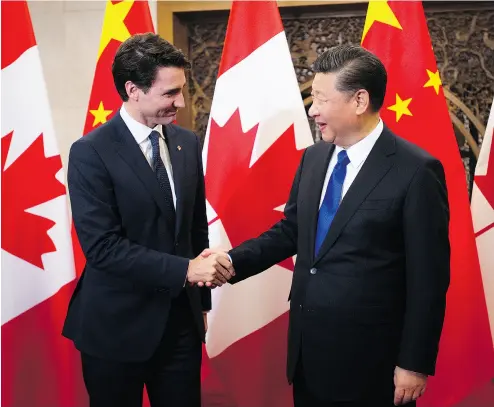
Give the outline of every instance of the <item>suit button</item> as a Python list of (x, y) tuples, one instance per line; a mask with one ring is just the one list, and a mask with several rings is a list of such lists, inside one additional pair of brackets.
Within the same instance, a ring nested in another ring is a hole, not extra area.
[(303, 305), (301, 304), (300, 303), (299, 307), (302, 311), (303, 308)]
[(310, 270), (310, 274), (315, 275), (317, 273), (317, 269), (315, 268), (311, 268)]

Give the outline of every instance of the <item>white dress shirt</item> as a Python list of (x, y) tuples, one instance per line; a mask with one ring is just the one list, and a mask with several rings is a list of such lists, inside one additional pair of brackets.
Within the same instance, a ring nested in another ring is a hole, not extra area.
[(174, 206), (176, 210), (176, 197), (173, 178), (173, 171), (169, 154), (168, 148), (166, 144), (161, 125), (156, 126), (154, 129), (150, 128), (143, 124), (137, 121), (129, 115), (124, 106), (122, 105), (120, 112), (121, 117), (135, 139), (148, 162), (151, 167), (153, 158), (151, 141), (150, 141), (149, 136), (153, 130), (157, 130), (160, 135), (159, 139), (160, 155), (166, 169), (172, 192)]
[[(380, 119), (378, 124), (374, 130), (367, 136), (357, 143), (346, 149), (347, 154), (350, 162), (348, 162), (346, 176), (343, 185), (341, 200), (343, 198), (350, 187), (375, 144), (383, 130), (383, 121)], [(337, 162), (338, 153), (344, 149), (336, 145), (329, 163), (321, 194), (319, 208), (321, 207), (328, 185), (330, 177)]]

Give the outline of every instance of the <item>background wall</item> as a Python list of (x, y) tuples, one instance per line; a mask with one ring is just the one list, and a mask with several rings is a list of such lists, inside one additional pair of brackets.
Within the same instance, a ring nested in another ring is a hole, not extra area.
[[(106, 2), (101, 0), (71, 1), (59, 1), (32, 0), (28, 2), (35, 33), (40, 52), (41, 60), (47, 85), (49, 99), (62, 160), (66, 169), (68, 155), (71, 144), (82, 135), (89, 97), (91, 90)], [(157, 20), (156, 15), (157, 11), (156, 0), (151, 0), (149, 3), (155, 29)]]
[[(464, 161), (467, 179), (470, 187), (476, 158), (462, 133), (470, 133), (474, 142), (480, 145), (483, 131), (478, 132), (470, 116), (476, 118), (481, 127), (485, 126), (494, 90), (494, 7), (487, 2), (430, 2), (425, 2), (432, 40), (445, 88), (452, 97), (448, 101), (456, 123), (455, 127), (460, 151)], [(105, 0), (74, 0), (58, 1), (30, 0), (29, 5), (43, 65), (53, 117), (63, 163), (66, 167), (70, 144), (82, 135), (87, 106), (92, 84), (106, 2)], [(208, 7), (228, 6), (228, 2), (161, 2), (158, 8), (157, 0), (150, 0), (149, 4), (155, 27), (158, 20), (163, 22), (160, 32), (170, 34), (173, 25), (180, 25), (181, 36), (173, 39), (188, 54), (194, 66), (187, 93), (189, 120), (184, 124), (203, 136), (206, 125), (226, 28), (228, 10), (207, 12)], [(342, 41), (359, 43), (367, 4), (357, 0), (352, 4), (334, 4), (322, 6), (285, 7), (281, 10), (303, 98), (309, 95), (311, 75), (310, 66), (320, 50)], [(167, 6), (181, 11), (172, 18), (172, 14), (165, 11)], [(201, 8), (204, 3), (204, 10), (193, 12), (186, 7)], [(157, 16), (160, 7), (160, 20)]]

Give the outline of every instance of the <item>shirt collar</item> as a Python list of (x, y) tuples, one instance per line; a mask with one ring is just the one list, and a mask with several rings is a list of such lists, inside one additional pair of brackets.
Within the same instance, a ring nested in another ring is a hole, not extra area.
[[(350, 163), (354, 168), (359, 168), (368, 156), (383, 130), (384, 126), (382, 121), (380, 118), (377, 126), (365, 137), (357, 143), (346, 149)], [(338, 154), (343, 148), (336, 146), (334, 154)]]
[(159, 132), (162, 138), (163, 137), (162, 126), (158, 125), (153, 129), (139, 122), (130, 116), (126, 109), (124, 105), (121, 106), (120, 113), (122, 119), (128, 128), (138, 144), (140, 144), (147, 139), (152, 131), (155, 130)]

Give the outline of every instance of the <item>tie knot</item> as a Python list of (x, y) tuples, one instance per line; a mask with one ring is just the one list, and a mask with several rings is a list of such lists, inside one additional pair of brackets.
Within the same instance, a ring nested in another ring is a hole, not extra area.
[(158, 131), (154, 130), (150, 133), (149, 137), (150, 141), (151, 141), (152, 145), (158, 145), (158, 143), (160, 135)]
[(338, 153), (337, 160), (338, 164), (347, 166), (346, 165), (350, 162), (346, 151), (347, 150), (343, 150)]

